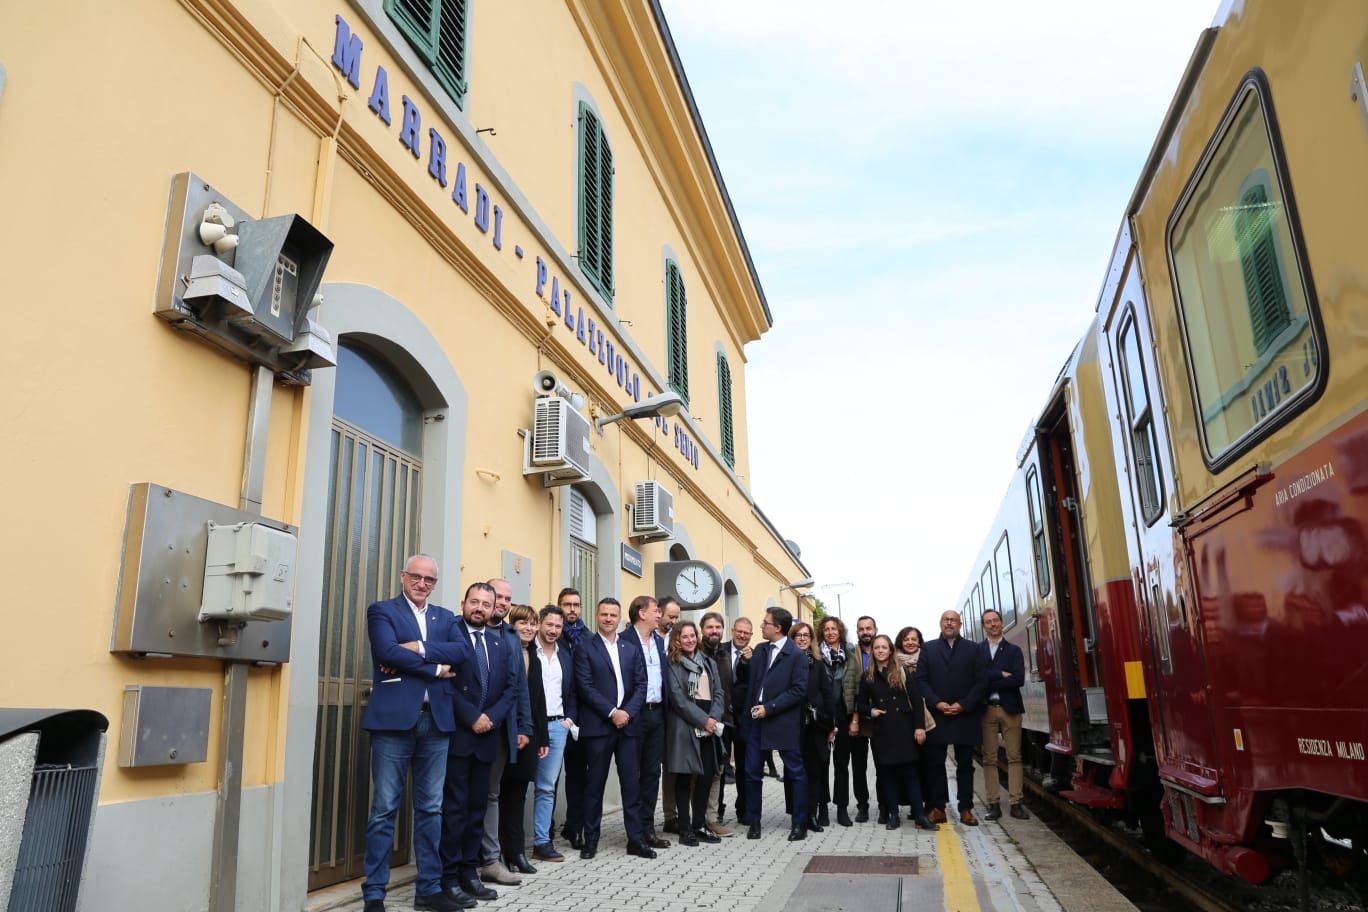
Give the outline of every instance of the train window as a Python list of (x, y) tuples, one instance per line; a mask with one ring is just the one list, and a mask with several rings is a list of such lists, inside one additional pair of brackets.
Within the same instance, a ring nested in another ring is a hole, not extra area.
[(1004, 533), (994, 552), (994, 563), (996, 571), (999, 606), (1002, 615), (1004, 629), (1010, 629), (1016, 622), (1016, 603), (1009, 543), (1007, 533)]
[(1034, 676), (1039, 676), (1038, 645), (1038, 635), (1037, 618), (1032, 618), (1027, 625), (1027, 659), (1030, 673)]
[(1147, 525), (1156, 521), (1162, 512), (1162, 486), (1157, 458), (1157, 443), (1145, 373), (1140, 354), (1140, 346), (1134, 313), (1128, 315), (1119, 336), (1120, 364), (1128, 414), (1132, 458), (1134, 463), (1141, 513)]
[(984, 594), (984, 610), (994, 609), (998, 607), (998, 601), (995, 590), (993, 570), (990, 564), (985, 566), (981, 579), (981, 583)]
[(980, 617), (984, 609), (984, 599), (982, 589), (980, 585), (976, 585), (972, 591), (971, 597), (974, 607), (972, 614), (973, 617)]
[(1206, 456), (1213, 469), (1225, 465), (1312, 396), (1325, 370), (1321, 339), (1315, 328), (1314, 297), (1301, 240), (1265, 81), (1256, 72), (1240, 87), (1213, 142), (1170, 219), (1168, 239), (1172, 270)]
[(1043, 520), (1040, 486), (1037, 470), (1033, 467), (1028, 471), (1027, 482), (1027, 495), (1037, 587), (1041, 598), (1050, 593), (1050, 574), (1046, 549), (1046, 532)]

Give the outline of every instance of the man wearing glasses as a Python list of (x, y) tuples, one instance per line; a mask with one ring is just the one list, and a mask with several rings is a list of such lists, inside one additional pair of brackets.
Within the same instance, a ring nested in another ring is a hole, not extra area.
[(413, 839), (417, 873), (414, 909), (449, 912), (474, 905), (473, 898), (443, 894), (438, 846), (441, 828), (441, 810), (449, 737), (456, 727), (451, 688), (452, 669), (470, 661), (470, 650), (457, 634), (454, 613), (427, 601), (439, 577), (436, 562), (425, 553), (409, 557), (401, 574), (401, 596), (372, 604), (367, 608), (367, 629), (376, 679), (362, 719), (362, 728), (370, 732), (373, 800), (366, 826), (363, 893), (365, 912), (384, 912), (397, 814), (407, 776), (413, 773)]
[(787, 637), (793, 618), (787, 610), (778, 607), (767, 610), (760, 630), (767, 642), (754, 652), (749, 675), (748, 710), (738, 722), (745, 734), (746, 747), (745, 762), (748, 839), (761, 838), (762, 761), (766, 751), (778, 750), (784, 765), (786, 782), (791, 783), (793, 791), (791, 841), (804, 840), (808, 818), (808, 783), (800, 751), (801, 709), (806, 700), (809, 665), (807, 658)]

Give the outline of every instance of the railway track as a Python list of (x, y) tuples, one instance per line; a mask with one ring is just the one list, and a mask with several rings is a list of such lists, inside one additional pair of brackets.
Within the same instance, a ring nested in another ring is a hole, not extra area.
[[(1033, 796), (1033, 805), (1038, 812), (1048, 808), (1050, 815), (1041, 815), (1043, 821), (1057, 831), (1063, 828), (1105, 845), (1126, 867), (1145, 877), (1153, 878), (1172, 899), (1171, 903), (1155, 898), (1156, 882), (1142, 885), (1149, 898), (1137, 900), (1129, 891), (1123, 890), (1140, 908), (1156, 910), (1167, 909), (1197, 912), (1248, 912), (1250, 905), (1247, 896), (1241, 895), (1234, 901), (1221, 895), (1213, 885), (1202, 882), (1151, 854), (1138, 839), (1096, 819), (1084, 809), (1051, 793), (1027, 776), (1025, 786)], [(1069, 839), (1070, 844), (1078, 847), (1079, 840)]]

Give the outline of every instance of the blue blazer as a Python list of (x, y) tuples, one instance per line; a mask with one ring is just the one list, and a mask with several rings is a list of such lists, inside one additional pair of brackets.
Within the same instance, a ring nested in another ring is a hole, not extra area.
[[(470, 658), (462, 665), (453, 681), (453, 704), (456, 720), (456, 727), (451, 739), (450, 750), (458, 756), (474, 755), (479, 761), (492, 762), (496, 755), (495, 738), (506, 737), (515, 750), (518, 730), (518, 701), (527, 694), (525, 680), (516, 634), (506, 628), (483, 628), (489, 664), (489, 679), (485, 700), (481, 703), (478, 664), (474, 657), (468, 626), (463, 619), (456, 619), (455, 626), (458, 638), (468, 647)], [(494, 724), (489, 732), (477, 734), (470, 728), (482, 713)]]
[[(786, 639), (783, 647), (770, 664), (775, 644), (766, 643), (754, 650), (749, 666), (748, 697), (739, 724), (748, 742), (758, 737), (760, 750), (799, 750), (802, 715), (801, 709), (806, 701), (809, 670), (808, 656), (794, 645), (791, 639)], [(762, 720), (751, 719), (750, 708), (763, 702), (767, 716)], [(759, 699), (763, 690), (764, 700)]]
[[(916, 683), (937, 725), (927, 735), (928, 742), (944, 744), (977, 745), (982, 741), (981, 716), (987, 681), (986, 654), (975, 641), (960, 638), (953, 650), (942, 636), (925, 642), (920, 653), (916, 674)], [(960, 704), (965, 711), (956, 716), (945, 716), (934, 707), (940, 702)]]
[(621, 704), (616, 703), (616, 679), (607, 648), (601, 636), (596, 633), (582, 639), (574, 651), (574, 672), (580, 716), (575, 719), (580, 728), (582, 738), (608, 735), (618, 731), (608, 717), (613, 709), (622, 708), (631, 718), (624, 731), (628, 736), (637, 734), (639, 714), (645, 701), (646, 671), (639, 638), (629, 630), (626, 635), (619, 633), (615, 641), (624, 687), (624, 696)]
[[(981, 659), (987, 670), (985, 702), (995, 693), (999, 695), (1002, 708), (1012, 714), (1024, 714), (1024, 702), (1020, 690), (1025, 682), (1025, 667), (1024, 654), (1020, 647), (1008, 641), (1004, 637), (995, 657), (990, 657), (989, 643), (986, 639), (979, 643)], [(1008, 676), (1004, 677), (1002, 672), (1007, 672)]]
[[(440, 732), (452, 732), (456, 726), (451, 700), (451, 679), (436, 678), (439, 663), (449, 665), (457, 672), (473, 658), (456, 628), (456, 616), (449, 610), (429, 603), (424, 611), (428, 637), (424, 640), (415, 616), (406, 599), (400, 596), (389, 600), (371, 604), (367, 610), (367, 627), (375, 678), (371, 694), (362, 719), (362, 728), (369, 731), (409, 731), (416, 726), (423, 702), (424, 694), (428, 695), (433, 721)], [(426, 655), (419, 655), (398, 644), (422, 640)], [(393, 675), (384, 675), (380, 670), (381, 665), (396, 669)]]

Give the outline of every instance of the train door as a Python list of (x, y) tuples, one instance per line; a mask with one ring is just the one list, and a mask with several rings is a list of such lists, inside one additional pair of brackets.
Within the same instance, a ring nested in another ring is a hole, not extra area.
[(1118, 410), (1118, 446), (1125, 456), (1125, 483), (1122, 497), (1130, 534), (1128, 547), (1142, 638), (1147, 644), (1152, 718), (1161, 779), (1199, 798), (1220, 798), (1219, 758), (1213, 756), (1213, 725), (1198, 606), (1184, 569), (1186, 557), (1174, 531), (1164, 480), (1174, 478), (1170, 443), (1162, 420), (1150, 330), (1145, 318), (1148, 308), (1133, 247), (1117, 304), (1106, 327)]

